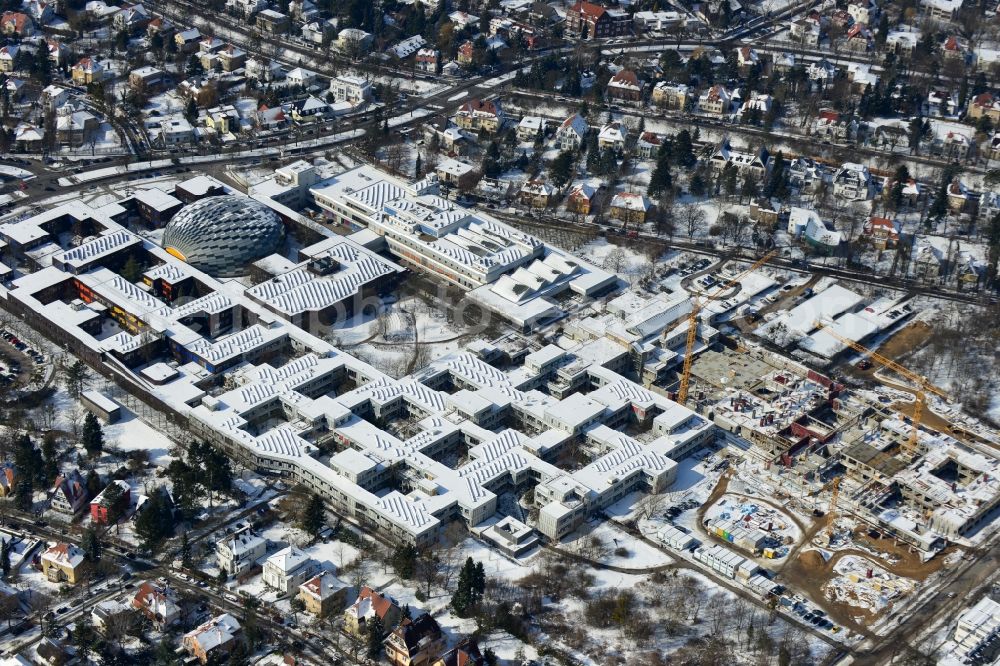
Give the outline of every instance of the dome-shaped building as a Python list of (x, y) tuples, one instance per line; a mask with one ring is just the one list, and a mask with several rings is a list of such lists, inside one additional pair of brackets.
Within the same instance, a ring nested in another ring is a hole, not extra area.
[(166, 251), (196, 268), (214, 277), (232, 277), (245, 274), (250, 263), (281, 249), (285, 233), (284, 226), (276, 214), (264, 204), (243, 195), (227, 195), (203, 198), (183, 207), (165, 227), (162, 244)]

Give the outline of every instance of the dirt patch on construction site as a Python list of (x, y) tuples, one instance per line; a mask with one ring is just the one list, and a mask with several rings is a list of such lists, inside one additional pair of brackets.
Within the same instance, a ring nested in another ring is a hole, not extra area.
[(909, 353), (923, 346), (928, 340), (932, 334), (933, 330), (925, 321), (915, 321), (905, 326), (880, 345), (878, 351), (882, 355), (894, 360), (898, 360), (904, 357)]
[[(890, 538), (873, 538), (865, 527), (859, 526), (852, 535), (853, 539), (873, 551), (884, 553), (896, 558), (895, 562), (878, 561), (879, 566), (896, 575), (921, 581), (940, 570), (944, 565), (949, 555), (957, 550), (956, 546), (948, 546), (929, 561), (922, 561), (918, 553), (914, 551), (907, 545)], [(865, 551), (853, 549), (848, 549), (837, 552), (861, 554)], [(869, 553), (866, 557), (872, 557)]]
[(705, 502), (697, 509), (698, 525), (704, 525), (704, 517), (708, 509), (716, 503), (727, 491), (730, 479), (733, 473), (733, 469), (731, 466), (726, 472), (721, 475), (719, 481)]

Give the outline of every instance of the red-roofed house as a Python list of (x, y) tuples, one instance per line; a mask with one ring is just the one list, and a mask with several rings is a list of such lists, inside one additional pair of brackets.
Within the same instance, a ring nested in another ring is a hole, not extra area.
[(141, 584), (133, 597), (131, 605), (153, 623), (156, 627), (164, 627), (172, 624), (180, 617), (180, 610), (168, 589), (159, 587), (147, 581)]
[(636, 193), (622, 192), (615, 195), (611, 201), (609, 213), (611, 218), (634, 224), (643, 224), (652, 208), (652, 204), (646, 197)]
[(0, 497), (7, 497), (12, 495), (15, 489), (16, 477), (16, 469), (12, 463), (5, 463), (0, 468)]
[(380, 618), (383, 627), (387, 630), (397, 624), (401, 616), (401, 610), (393, 599), (374, 591), (369, 586), (363, 586), (355, 602), (344, 613), (345, 618), (344, 629), (349, 632), (362, 637), (367, 636), (367, 625), (376, 615)]
[(474, 46), (471, 41), (467, 41), (459, 46), (457, 53), (457, 62), (462, 65), (468, 65), (472, 64), (474, 55)]
[(588, 215), (590, 213), (595, 194), (595, 189), (587, 184), (581, 184), (574, 187), (570, 192), (567, 198), (566, 205), (566, 209), (571, 212), (583, 215)]
[(584, 39), (615, 37), (629, 34), (631, 26), (629, 16), (624, 12), (607, 8), (584, 0), (580, 0), (567, 11), (566, 18), (567, 31)]
[(975, 120), (983, 116), (987, 116), (996, 124), (1000, 119), (1000, 99), (987, 92), (976, 96), (968, 102), (968, 115)]
[(641, 100), (644, 86), (644, 82), (638, 78), (635, 72), (631, 70), (624, 69), (612, 77), (607, 84), (606, 91), (609, 98), (633, 102)]
[(475, 131), (484, 130), (490, 133), (496, 133), (502, 127), (504, 116), (498, 100), (485, 100), (473, 99), (462, 105), (455, 117), (455, 122), (460, 128)]
[(14, 12), (6, 11), (0, 17), (0, 30), (5, 35), (13, 35), (21, 37), (31, 36), (34, 32), (34, 26), (32, 20), (27, 14), (20, 12)]
[(478, 647), (474, 638), (467, 638), (433, 662), (432, 666), (484, 666), (486, 662)]
[(894, 247), (899, 240), (899, 231), (895, 222), (887, 218), (872, 216), (863, 228), (863, 234), (868, 237), (874, 247), (880, 250), (884, 250), (888, 247)]
[(79, 60), (73, 67), (71, 71), (74, 83), (81, 85), (86, 85), (96, 81), (100, 81), (103, 77), (103, 67), (95, 58), (85, 57)]
[(656, 157), (662, 145), (662, 141), (659, 135), (652, 132), (643, 132), (636, 143), (636, 151), (639, 156), (645, 159), (652, 159)]

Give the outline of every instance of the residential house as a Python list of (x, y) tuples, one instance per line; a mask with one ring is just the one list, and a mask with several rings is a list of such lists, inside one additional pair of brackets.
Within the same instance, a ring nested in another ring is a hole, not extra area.
[(188, 120), (181, 116), (177, 116), (160, 121), (159, 128), (158, 138), (165, 146), (184, 145), (192, 142), (194, 138), (194, 129)]
[(325, 117), (331, 110), (330, 105), (324, 101), (314, 96), (310, 96), (287, 103), (283, 107), (289, 117), (297, 123), (312, 122), (318, 118)]
[(212, 130), (219, 136), (234, 134), (238, 133), (241, 128), (241, 118), (236, 108), (231, 105), (222, 105), (203, 112), (202, 119), (205, 127)]
[(747, 46), (737, 48), (737, 65), (743, 75), (752, 69), (758, 66), (760, 62), (759, 57), (755, 50)]
[(14, 63), (20, 48), (16, 45), (10, 44), (0, 48), (0, 71), (5, 72), (10, 72), (14, 71), (15, 67)]
[(857, 121), (852, 118), (845, 118), (837, 111), (830, 109), (820, 109), (819, 113), (813, 122), (812, 127), (813, 136), (821, 140), (833, 143), (850, 141), (856, 134), (858, 127)]
[(786, 167), (786, 173), (788, 174), (789, 184), (791, 188), (801, 193), (814, 191), (823, 181), (823, 175), (824, 171), (821, 164), (807, 157), (798, 157), (787, 162)]
[(824, 254), (831, 255), (835, 253), (839, 247), (842, 240), (841, 233), (828, 226), (821, 220), (817, 217), (813, 217), (808, 222), (802, 235), (804, 241), (818, 252)]
[(650, 201), (644, 195), (628, 192), (622, 192), (614, 195), (610, 203), (609, 216), (613, 219), (619, 220), (626, 224), (640, 225), (645, 223), (653, 207)]
[(575, 4), (566, 11), (565, 23), (567, 32), (583, 39), (595, 38), (599, 39), (622, 36), (629, 34), (631, 29), (631, 19), (627, 13), (582, 0), (578, 0)]
[(293, 546), (289, 546), (271, 555), (264, 563), (262, 571), (262, 579), (265, 585), (277, 590), (283, 594), (295, 589), (315, 574), (318, 565), (309, 556), (299, 549)]
[(960, 179), (955, 178), (948, 187), (947, 192), (947, 201), (949, 210), (956, 214), (968, 212), (972, 209), (972, 205), (975, 198), (971, 192)]
[(295, 86), (304, 90), (309, 88), (315, 84), (317, 80), (317, 74), (310, 70), (300, 67), (296, 67), (288, 72), (285, 77), (286, 83), (290, 86)]
[(47, 580), (51, 582), (67, 582), (72, 585), (78, 581), (85, 567), (85, 558), (83, 550), (70, 543), (57, 543), (44, 551), (40, 558), (43, 572)]
[(45, 40), (49, 55), (49, 59), (53, 66), (57, 68), (61, 68), (69, 53), (69, 51), (65, 45), (60, 40), (50, 38)]
[(207, 664), (210, 660), (214, 663), (221, 663), (232, 650), (238, 641), (242, 640), (241, 627), (238, 621), (231, 615), (225, 613), (211, 619), (193, 630), (185, 634), (182, 638), (182, 647), (202, 664)]
[(266, 554), (266, 540), (250, 531), (249, 526), (231, 535), (228, 535), (216, 544), (217, 559), (219, 568), (229, 575), (240, 575), (254, 566), (258, 560)]
[(468, 66), (472, 64), (474, 59), (475, 47), (471, 40), (468, 40), (461, 44), (457, 50), (456, 59), (459, 64), (464, 66)]
[(540, 180), (531, 180), (525, 182), (521, 187), (518, 193), (518, 200), (523, 205), (535, 208), (545, 208), (555, 203), (557, 192), (554, 187)]
[(325, 571), (303, 582), (298, 589), (298, 598), (303, 602), (306, 611), (314, 615), (318, 618), (325, 618), (342, 609), (346, 601), (346, 596), (350, 587), (329, 571)]
[(680, 13), (676, 11), (638, 11), (633, 14), (633, 20), (635, 27), (638, 32), (660, 31), (670, 30), (682, 26), (685, 22), (685, 17)]
[(446, 645), (444, 635), (438, 623), (429, 614), (425, 613), (412, 620), (406, 618), (395, 628), (383, 642), (387, 660), (394, 666), (429, 666), (440, 657)]
[(690, 94), (690, 90), (688, 86), (684, 84), (673, 83), (665, 81), (660, 81), (653, 88), (651, 99), (654, 105), (661, 108), (671, 110), (686, 110)]
[(920, 32), (914, 29), (904, 28), (898, 29), (890, 30), (887, 36), (884, 48), (889, 52), (899, 55), (908, 57), (911, 56), (920, 39)]
[(942, 134), (934, 136), (929, 145), (929, 154), (948, 158), (951, 161), (964, 159), (968, 154), (973, 144), (972, 134), (971, 130), (968, 135), (955, 131), (947, 131)]
[(860, 24), (855, 24), (848, 29), (844, 39), (844, 45), (847, 50), (857, 53), (865, 53), (872, 49), (874, 42), (873, 36), (867, 26)]
[(217, 56), (224, 72), (232, 72), (245, 66), (247, 57), (246, 52), (232, 44), (228, 44), (217, 52)]
[(55, 479), (49, 502), (50, 509), (69, 517), (75, 516), (87, 506), (87, 489), (83, 478), (76, 469), (66, 474), (61, 474)]
[(805, 46), (818, 46), (820, 38), (821, 31), (819, 23), (807, 18), (794, 21), (790, 24), (789, 31), (790, 36), (793, 40), (801, 43)]
[(869, 0), (851, 0), (846, 8), (848, 13), (856, 24), (868, 25), (872, 25), (878, 10)]
[(329, 19), (325, 21), (312, 21), (303, 26), (301, 31), (303, 39), (315, 45), (322, 45), (330, 36), (335, 35), (338, 24), (337, 19)]
[(198, 51), (202, 54), (213, 54), (218, 52), (225, 46), (225, 42), (221, 39), (215, 36), (205, 35), (200, 40), (198, 44)]
[(0, 32), (5, 35), (23, 38), (30, 36), (34, 33), (34, 24), (31, 18), (27, 14), (20, 12), (5, 11), (0, 17)]
[(908, 134), (906, 128), (899, 125), (881, 124), (875, 130), (873, 137), (873, 142), (877, 147), (887, 149), (891, 152), (897, 147), (904, 147), (908, 145)]
[(113, 18), (113, 25), (117, 31), (125, 31), (130, 35), (134, 35), (145, 30), (152, 17), (148, 10), (141, 4), (125, 4), (121, 9)]
[(75, 655), (69, 650), (58, 640), (45, 636), (40, 639), (34, 651), (38, 658), (34, 666), (62, 666), (73, 663), (75, 659)]
[(734, 166), (742, 177), (751, 174), (761, 183), (770, 166), (769, 152), (763, 147), (756, 150), (736, 150), (731, 147), (728, 139), (724, 139), (709, 160), (710, 165), (717, 173), (721, 173), (726, 166), (730, 164)]
[(717, 84), (712, 86), (703, 93), (699, 98), (698, 107), (701, 112), (709, 115), (722, 116), (729, 113), (731, 105), (731, 98), (729, 94), (723, 86)]
[(100, 601), (90, 607), (90, 614), (92, 623), (95, 628), (103, 634), (107, 635), (109, 627), (116, 623), (123, 618), (127, 618), (132, 615), (132, 611), (130, 607), (121, 601), (115, 598), (109, 598)]
[(174, 36), (175, 43), (179, 51), (186, 53), (191, 53), (198, 50), (202, 36), (197, 27), (177, 32)]
[(167, 587), (159, 586), (149, 581), (141, 583), (132, 598), (131, 603), (132, 607), (143, 615), (156, 627), (160, 629), (171, 625), (180, 619), (180, 611), (173, 594)]
[(423, 48), (417, 51), (415, 59), (415, 64), (417, 69), (426, 73), (436, 73), (440, 60), (440, 53), (437, 49), (429, 48)]
[(458, 30), (463, 29), (471, 25), (475, 27), (480, 21), (480, 16), (472, 15), (464, 11), (454, 11), (449, 14), (449, 21), (454, 24)]
[(245, 19), (268, 7), (268, 0), (226, 0), (225, 6), (228, 13), (234, 14)]
[(811, 63), (806, 67), (806, 73), (807, 77), (815, 89), (823, 90), (832, 82), (837, 72), (837, 68), (827, 60), (824, 59), (819, 61)]
[(633, 70), (623, 69), (613, 76), (609, 81), (606, 87), (606, 93), (609, 99), (631, 102), (636, 102), (641, 101), (644, 88), (644, 83)]
[(855, 93), (862, 93), (866, 90), (875, 88), (879, 81), (879, 75), (873, 72), (870, 64), (858, 62), (849, 62), (847, 66), (847, 74), (848, 78), (851, 82), (851, 90)]
[(372, 88), (370, 83), (365, 79), (359, 76), (351, 75), (342, 75), (333, 78), (330, 82), (329, 91), (334, 96), (334, 102), (347, 102), (353, 105), (357, 105), (367, 101), (372, 97)]
[(598, 146), (601, 150), (610, 149), (619, 152), (624, 151), (628, 137), (628, 129), (621, 123), (616, 120), (603, 126), (598, 133)]
[(147, 37), (151, 39), (156, 34), (160, 34), (164, 41), (168, 39), (172, 39), (176, 31), (175, 27), (169, 20), (162, 17), (153, 17), (147, 25), (146, 33)]
[(920, 0), (920, 5), (929, 17), (941, 21), (950, 21), (954, 19), (959, 9), (962, 7), (964, 0)]
[(958, 98), (957, 93), (948, 90), (940, 89), (932, 89), (928, 93), (924, 106), (925, 115), (933, 117), (941, 117), (955, 114), (958, 106)]
[(986, 92), (975, 96), (968, 102), (967, 111), (970, 118), (976, 120), (984, 116), (988, 116), (995, 126), (1000, 120), (1000, 97), (994, 96), (992, 93)]
[(655, 159), (658, 155), (659, 150), (662, 146), (662, 141), (660, 136), (652, 132), (643, 132), (636, 142), (635, 151), (638, 156), (644, 159)]
[(516, 129), (516, 134), (519, 141), (524, 142), (534, 141), (540, 136), (544, 137), (547, 123), (546, 119), (538, 116), (526, 116), (521, 119)]
[(591, 211), (596, 191), (594, 188), (586, 184), (580, 184), (573, 187), (567, 197), (566, 204), (566, 209), (570, 212), (583, 215), (589, 215)]
[(11, 497), (14, 492), (17, 479), (16, 468), (12, 463), (8, 462), (0, 465), (0, 497)]
[(499, 100), (485, 100), (473, 99), (462, 105), (455, 117), (455, 123), (461, 128), (472, 131), (483, 131), (493, 134), (500, 130), (504, 121), (504, 117)]
[(989, 144), (989, 158), (992, 160), (1000, 160), (1000, 129), (994, 132)]
[(958, 37), (954, 35), (950, 35), (945, 40), (941, 46), (941, 53), (945, 61), (952, 60), (962, 62), (969, 62), (971, 54), (966, 45), (961, 42)]
[(775, 205), (773, 201), (769, 199), (761, 197), (752, 201), (750, 205), (750, 217), (753, 221), (770, 226), (774, 226), (778, 221), (780, 211), (780, 207)]
[(370, 47), (374, 38), (372, 34), (356, 28), (347, 28), (338, 32), (337, 47), (341, 52), (354, 56), (364, 54)]
[(438, 149), (449, 155), (467, 155), (471, 150), (471, 142), (461, 129), (453, 125), (447, 117), (442, 115), (436, 117), (424, 124), (423, 129), (425, 140), (432, 144), (436, 142)]
[(466, 638), (457, 645), (446, 652), (433, 662), (431, 666), (485, 666), (486, 662), (478, 647), (478, 645), (474, 638)]
[(787, 226), (787, 232), (792, 238), (797, 240), (801, 237), (811, 220), (818, 219), (818, 215), (815, 210), (794, 206), (792, 206), (789, 211)]
[(915, 244), (912, 251), (912, 257), (913, 273), (920, 279), (931, 279), (939, 277), (946, 263), (946, 258), (941, 250), (925, 240)]
[(863, 201), (871, 198), (872, 183), (869, 171), (866, 166), (855, 163), (844, 163), (833, 177), (833, 195), (840, 199), (850, 201)]
[(440, 182), (446, 184), (450, 185), (462, 190), (467, 190), (474, 187), (479, 178), (479, 173), (473, 165), (455, 159), (449, 158), (439, 163), (436, 168), (435, 172)]
[(147, 65), (133, 70), (129, 74), (129, 84), (132, 89), (155, 93), (161, 91), (166, 85), (167, 81), (165, 73), (161, 70), (155, 67)]
[(92, 522), (97, 525), (113, 523), (127, 510), (131, 502), (131, 488), (127, 481), (121, 480), (114, 480), (90, 502), (90, 512)]
[(30, 16), (33, 22), (39, 26), (44, 26), (51, 22), (55, 16), (55, 12), (52, 4), (43, 0), (25, 0), (22, 4), (21, 9)]
[(899, 240), (899, 228), (896, 222), (884, 217), (872, 216), (864, 226), (862, 233), (876, 249), (881, 250), (888, 248), (895, 247)]
[(104, 75), (104, 68), (95, 58), (87, 56), (80, 59), (71, 69), (71, 74), (73, 82), (78, 85), (87, 85), (93, 82), (102, 80)]
[(979, 217), (984, 223), (988, 223), (998, 214), (1000, 214), (1000, 192), (986, 190), (982, 195), (979, 204)]
[(274, 81), (281, 78), (283, 74), (283, 70), (280, 64), (266, 59), (251, 57), (245, 61), (245, 71), (247, 78), (265, 83)]
[(12, 77), (8, 77), (4, 86), (4, 87), (7, 92), (9, 100), (13, 103), (20, 103), (25, 92), (25, 82), (23, 79)]
[(288, 119), (283, 108), (279, 106), (272, 108), (262, 105), (258, 110), (255, 117), (256, 127), (264, 129), (277, 129), (283, 127), (288, 124)]
[(363, 586), (354, 603), (345, 610), (344, 617), (344, 630), (357, 636), (363, 637), (367, 636), (367, 624), (377, 616), (381, 621), (382, 626), (386, 628), (395, 626), (401, 616), (401, 610), (395, 601), (391, 598), (374, 591), (369, 586)]
[(750, 119), (760, 122), (764, 119), (770, 110), (772, 105), (772, 97), (764, 93), (752, 92), (748, 98), (742, 103), (737, 113), (738, 117), (743, 121)]
[(288, 31), (289, 23), (289, 17), (286, 15), (272, 9), (265, 9), (256, 14), (256, 26), (264, 32), (271, 34), (283, 34)]
[(784, 52), (775, 54), (773, 58), (772, 67), (774, 71), (780, 74), (786, 74), (795, 68), (798, 62), (796, 55), (791, 53)]
[(100, 125), (98, 118), (78, 104), (67, 103), (58, 109), (56, 113), (56, 128), (58, 141), (62, 144), (75, 147), (82, 146), (93, 138)]
[(568, 150), (572, 151), (579, 150), (582, 145), (589, 130), (589, 127), (585, 120), (578, 114), (573, 114), (562, 123), (556, 133), (556, 143), (561, 150)]

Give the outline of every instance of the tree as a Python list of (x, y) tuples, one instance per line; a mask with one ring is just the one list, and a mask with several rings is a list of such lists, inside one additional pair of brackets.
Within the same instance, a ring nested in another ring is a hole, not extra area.
[(63, 368), (63, 381), (68, 394), (74, 399), (79, 399), (80, 395), (87, 387), (89, 383), (89, 373), (85, 364), (78, 360), (73, 363)]
[(43, 439), (42, 452), (42, 456), (44, 460), (44, 473), (46, 484), (49, 485), (53, 483), (59, 472), (58, 463), (58, 455), (56, 451), (56, 442), (55, 435), (50, 432)]
[(689, 241), (690, 242), (696, 232), (704, 226), (706, 215), (703, 209), (698, 205), (693, 203), (682, 206), (678, 215)]
[(693, 147), (691, 135), (689, 131), (685, 129), (677, 134), (673, 142), (672, 153), (676, 164), (681, 167), (689, 168), (697, 161), (693, 151)]
[(102, 548), (97, 531), (93, 526), (89, 526), (84, 532), (81, 539), (81, 548), (87, 561), (94, 563), (100, 561)]
[(0, 570), (5, 578), (9, 576), (11, 567), (9, 547), (9, 540), (3, 540), (0, 543)]
[(173, 510), (165, 491), (161, 488), (156, 488), (143, 506), (138, 516), (135, 520), (135, 531), (142, 541), (143, 547), (147, 550), (151, 550), (173, 532)]
[(99, 422), (93, 413), (88, 412), (84, 420), (81, 438), (81, 444), (89, 456), (94, 457), (98, 455), (103, 451), (104, 437), (102, 428)]
[(397, 575), (405, 579), (412, 579), (415, 571), (415, 565), (417, 556), (417, 552), (414, 546), (407, 544), (396, 547), (390, 558), (390, 563)]
[(459, 617), (466, 617), (482, 600), (485, 589), (485, 573), (481, 562), (474, 562), (472, 558), (468, 557), (460, 573), (456, 590), (452, 596), (451, 605)]
[(573, 152), (564, 150), (560, 152), (550, 165), (549, 176), (555, 186), (560, 190), (572, 179), (574, 160)]
[(77, 651), (78, 655), (85, 664), (88, 655), (94, 652), (98, 641), (98, 636), (91, 623), (89, 612), (85, 612), (77, 619), (75, 628), (72, 635), (72, 639)]
[(376, 613), (367, 625), (368, 632), (367, 641), (367, 648), (368, 656), (373, 659), (377, 659), (382, 649), (382, 641), (384, 634), (384, 628), (381, 619)]
[(17, 484), (15, 491), (15, 506), (22, 511), (27, 512), (31, 511), (33, 504), (33, 490), (32, 485), (29, 479), (22, 479)]
[(136, 259), (134, 254), (130, 254), (121, 270), (120, 275), (128, 281), (134, 283), (138, 282), (142, 275), (142, 270), (140, 265)]
[(665, 152), (661, 152), (659, 156), (655, 167), (650, 177), (650, 181), (647, 190), (650, 197), (657, 198), (671, 188), (673, 184), (670, 169), (670, 163), (669, 154)]
[(919, 155), (920, 144), (930, 131), (930, 124), (920, 116), (915, 116), (910, 122), (908, 126), (908, 144), (913, 154)]
[(317, 493), (312, 493), (303, 512), (301, 523), (303, 529), (315, 539), (323, 529), (325, 524), (325, 508), (323, 500)]
[(180, 551), (182, 566), (186, 567), (190, 567), (191, 561), (191, 551), (186, 530), (182, 535), (182, 541)]

